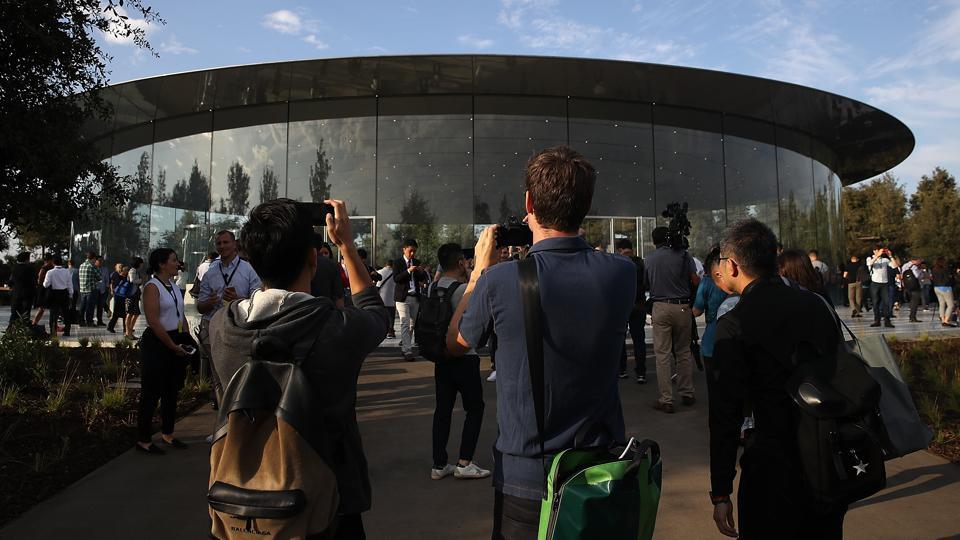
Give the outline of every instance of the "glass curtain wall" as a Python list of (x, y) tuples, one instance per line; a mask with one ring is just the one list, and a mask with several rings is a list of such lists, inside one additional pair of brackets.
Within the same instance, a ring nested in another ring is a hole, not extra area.
[(781, 128), (777, 128), (777, 160), (780, 206), (780, 240), (785, 248), (808, 249), (817, 245), (816, 218), (814, 199), (812, 160), (809, 156), (809, 138), (799, 133)]
[(780, 228), (777, 176), (777, 155), (776, 148), (772, 143), (774, 139), (774, 129), (772, 125), (747, 119), (727, 116), (724, 120), (724, 165), (726, 189), (726, 202), (727, 220), (731, 223), (741, 219), (754, 218), (764, 222), (779, 236)]

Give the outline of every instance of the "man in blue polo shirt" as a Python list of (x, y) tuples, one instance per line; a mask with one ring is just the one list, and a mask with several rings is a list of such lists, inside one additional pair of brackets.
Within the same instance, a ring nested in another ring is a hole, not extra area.
[[(590, 207), (596, 178), (594, 168), (578, 153), (563, 145), (542, 151), (528, 162), (525, 173), (527, 222), (533, 233), (533, 244), (528, 255), (536, 258), (541, 296), (546, 394), (544, 448), (548, 457), (571, 446), (579, 428), (601, 424), (607, 432), (586, 443), (599, 443), (609, 436), (623, 440), (624, 424), (619, 395), (619, 364), (624, 332), (635, 298), (636, 268), (629, 259), (595, 250), (576, 234)], [(494, 448), (495, 480), (494, 538), (517, 539), (536, 538), (541, 500), (544, 493), (544, 461), (550, 458), (541, 456), (530, 378), (517, 261), (497, 263), (496, 225), (483, 231), (475, 250), (475, 266), (450, 325), (446, 342), (452, 355), (463, 355), (480, 341), (492, 317), (498, 338), (497, 375), (497, 409), (498, 437)]]

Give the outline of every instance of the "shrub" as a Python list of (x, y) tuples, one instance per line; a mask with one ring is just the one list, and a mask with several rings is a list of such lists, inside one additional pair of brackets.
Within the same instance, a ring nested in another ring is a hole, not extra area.
[(73, 363), (69, 361), (64, 370), (63, 376), (60, 383), (55, 385), (49, 389), (46, 401), (46, 411), (55, 414), (62, 412), (67, 404), (70, 392), (74, 384), (77, 373), (77, 366)]
[(81, 337), (77, 340), (80, 348), (85, 348), (89, 345), (90, 341), (89, 338), (85, 337)]
[(102, 388), (98, 401), (104, 410), (111, 411), (121, 410), (125, 407), (129, 393), (126, 380), (128, 370), (124, 367), (120, 367), (118, 371), (117, 383), (114, 387), (103, 381)]
[(33, 339), (25, 330), (18, 326), (13, 326), (0, 337), (0, 380), (23, 385), (28, 384), (32, 377), (33, 364), (39, 356), (42, 348), (42, 343)]
[(14, 383), (7, 383), (0, 386), (0, 406), (12, 408), (19, 402), (21, 395), (21, 387)]
[(90, 339), (90, 346), (95, 349), (99, 349), (101, 348), (103, 344), (102, 340), (99, 336), (95, 336)]

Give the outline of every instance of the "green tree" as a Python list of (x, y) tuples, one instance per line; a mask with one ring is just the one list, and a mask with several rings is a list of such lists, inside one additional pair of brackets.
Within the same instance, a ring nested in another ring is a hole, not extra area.
[(162, 206), (167, 206), (169, 202), (169, 198), (166, 194), (166, 169), (162, 167), (157, 176), (156, 186), (154, 191), (155, 195), (154, 200), (155, 204)]
[(153, 199), (153, 185), (150, 176), (150, 156), (148, 152), (143, 152), (140, 157), (136, 173), (131, 180), (131, 202), (149, 204)]
[(958, 193), (956, 179), (944, 169), (938, 167), (929, 175), (924, 175), (919, 182), (915, 193), (910, 197), (909, 206), (910, 213), (907, 229), (911, 255), (927, 259), (932, 259), (942, 255), (953, 259), (960, 251), (960, 193)]
[(330, 198), (331, 185), (326, 182), (332, 170), (330, 162), (323, 147), (324, 143), (322, 138), (317, 146), (316, 162), (310, 166), (309, 186), (312, 202), (321, 202), (326, 199)]
[(278, 198), (279, 188), (279, 180), (276, 174), (270, 166), (264, 168), (263, 175), (260, 184), (260, 204)]
[(841, 201), (845, 231), (847, 256), (856, 254), (860, 256), (871, 251), (873, 244), (879, 241), (886, 243), (896, 252), (903, 252), (907, 246), (906, 223), (907, 199), (903, 188), (892, 174), (887, 173), (870, 182), (856, 187), (849, 187), (844, 189)]
[(109, 120), (112, 110), (98, 91), (107, 84), (109, 56), (97, 46), (96, 37), (99, 33), (131, 39), (135, 45), (152, 52), (143, 27), (131, 24), (125, 10), (152, 23), (164, 22), (139, 0), (127, 0), (121, 9), (120, 0), (38, 0), (28, 3), (9, 1), (0, 2), (0, 149), (0, 217), (0, 235), (31, 236), (39, 231), (66, 239), (70, 221), (80, 219), (85, 210), (96, 208), (103, 202), (124, 204), (129, 193), (113, 167), (106, 163), (92, 140), (85, 135), (84, 126), (94, 119)]
[(235, 161), (229, 168), (227, 176), (228, 198), (228, 207), (229, 213), (236, 215), (242, 215), (246, 213), (249, 202), (250, 177), (244, 169), (243, 165), (239, 161)]

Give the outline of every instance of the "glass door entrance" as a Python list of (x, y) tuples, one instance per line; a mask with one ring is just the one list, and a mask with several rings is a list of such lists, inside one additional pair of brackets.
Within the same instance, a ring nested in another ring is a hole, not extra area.
[(619, 217), (587, 216), (584, 221), (582, 226), (585, 232), (587, 242), (594, 248), (609, 252), (614, 252), (617, 241), (624, 239), (629, 239), (634, 247), (634, 251), (637, 256), (643, 257), (644, 253), (651, 252), (654, 248), (650, 239), (650, 232), (656, 225), (656, 219), (652, 217), (633, 217), (629, 218)]

